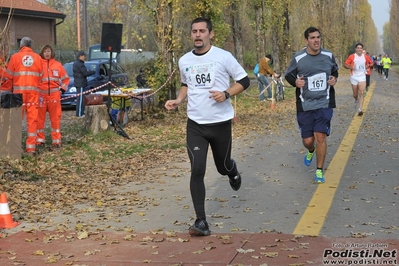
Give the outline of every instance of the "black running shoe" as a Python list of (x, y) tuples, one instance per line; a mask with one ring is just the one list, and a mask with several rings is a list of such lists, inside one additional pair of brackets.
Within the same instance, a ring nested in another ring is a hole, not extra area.
[(241, 177), (240, 173), (237, 173), (237, 175), (233, 177), (229, 177), (229, 181), (230, 185), (234, 191), (238, 191), (241, 186)]
[(195, 223), (191, 226), (189, 228), (189, 234), (192, 236), (207, 236), (211, 234), (211, 232), (209, 229), (207, 221), (205, 220), (196, 219)]

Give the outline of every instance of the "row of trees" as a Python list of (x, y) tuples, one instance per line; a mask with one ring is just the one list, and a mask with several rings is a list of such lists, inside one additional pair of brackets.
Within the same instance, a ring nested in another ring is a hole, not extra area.
[(386, 52), (396, 59), (399, 59), (399, 24), (399, 0), (391, 0), (390, 9), (390, 18), (389, 23), (385, 23), (383, 31), (384, 31), (383, 35), (384, 43), (383, 47)]
[[(124, 23), (122, 42), (126, 48), (158, 51), (159, 57), (155, 67), (155, 75), (151, 81), (154, 87), (159, 87), (176, 67), (177, 59), (193, 47), (189, 38), (190, 22), (194, 17), (203, 16), (211, 18), (214, 24), (215, 36), (213, 43), (232, 52), (245, 67), (250, 68), (266, 53), (271, 53), (275, 60), (274, 69), (284, 72), (294, 52), (299, 50), (304, 46), (303, 33), (308, 26), (317, 26), (322, 32), (324, 47), (333, 51), (340, 63), (354, 50), (354, 43), (361, 41), (371, 54), (388, 53), (394, 58), (399, 55), (398, 0), (391, 0), (390, 22), (385, 25), (383, 34), (384, 42), (383, 49), (371, 15), (371, 7), (367, 0), (278, 0), (253, 0), (249, 1), (234, 0), (87, 0), (88, 30), (87, 28), (89, 44), (100, 43), (102, 22)], [(46, 4), (67, 14), (66, 21), (58, 26), (58, 49), (77, 49), (77, 21), (75, 0), (41, 0)], [(176, 92), (173, 83), (169, 89), (169, 93), (164, 95), (165, 98), (174, 97)]]

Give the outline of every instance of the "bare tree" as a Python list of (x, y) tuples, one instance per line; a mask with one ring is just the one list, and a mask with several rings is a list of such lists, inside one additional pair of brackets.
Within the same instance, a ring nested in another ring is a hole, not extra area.
[[(351, 50), (354, 43), (360, 41), (366, 46), (368, 51), (378, 50), (379, 38), (371, 17), (371, 9), (367, 0), (303, 0), (299, 1), (287, 0), (253, 0), (249, 1), (229, 0), (119, 0), (89, 0), (87, 9), (89, 25), (88, 30), (89, 44), (99, 43), (101, 36), (101, 26), (103, 22), (124, 23), (122, 42), (129, 48), (141, 48), (152, 51), (157, 51), (162, 59), (158, 65), (153, 65), (158, 68), (154, 80), (159, 86), (176, 66), (177, 60), (181, 55), (191, 49), (191, 42), (188, 35), (182, 33), (188, 31), (190, 22), (194, 17), (205, 16), (211, 19), (214, 25), (215, 37), (211, 43), (233, 52), (242, 65), (251, 66), (267, 53), (272, 53), (275, 60), (275, 69), (284, 70), (294, 52), (299, 50), (304, 46), (303, 32), (307, 27), (312, 26), (318, 27), (322, 31), (324, 47), (333, 51), (340, 63)], [(76, 0), (40, 0), (67, 14), (67, 18), (59, 27), (57, 38), (59, 45), (67, 49), (76, 49)], [(397, 53), (397, 26), (398, 0), (392, 0), (391, 11), (391, 21), (384, 31), (384, 42), (389, 51)], [(166, 97), (172, 97), (174, 94), (172, 90)]]
[[(8, 15), (4, 25), (3, 28), (0, 28), (0, 69), (2, 69), (5, 67), (6, 63), (8, 60), (10, 55), (9, 52), (10, 43), (9, 34), (10, 26), (12, 19), (12, 17), (14, 10), (13, 8), (10, 8), (10, 11)], [(0, 80), (2, 77), (1, 75)], [(3, 74), (3, 72), (0, 73)]]
[(265, 25), (262, 14), (263, 14), (264, 6), (264, 0), (255, 0), (254, 2), (255, 18), (255, 26), (256, 46), (257, 58), (257, 62), (266, 54), (265, 51), (265, 38), (264, 40), (265, 32)]
[(242, 38), (242, 30), (240, 16), (240, 12), (242, 9), (243, 4), (242, 6), (243, 1), (240, 1), (236, 0), (232, 2), (231, 9), (232, 9), (231, 16), (232, 26), (233, 40), (235, 51), (235, 56), (238, 62), (242, 65), (244, 65), (243, 55)]
[(399, 59), (399, 7), (399, 0), (391, 0), (390, 13), (389, 28), (390, 32), (389, 36), (391, 45), (390, 56), (395, 59), (393, 60), (395, 61)]

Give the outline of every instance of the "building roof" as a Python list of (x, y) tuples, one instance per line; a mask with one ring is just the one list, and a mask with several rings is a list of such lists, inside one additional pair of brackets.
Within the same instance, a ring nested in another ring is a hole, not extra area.
[(56, 18), (65, 18), (66, 16), (65, 14), (35, 0), (0, 0), (0, 14), (8, 13), (10, 9), (14, 9), (14, 15), (28, 15)]

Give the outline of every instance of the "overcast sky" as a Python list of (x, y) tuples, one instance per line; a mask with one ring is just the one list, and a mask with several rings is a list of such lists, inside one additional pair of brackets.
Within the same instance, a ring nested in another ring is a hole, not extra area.
[(372, 17), (374, 21), (374, 23), (377, 29), (379, 34), (383, 34), (383, 26), (389, 19), (389, 12), (390, 0), (368, 0), (371, 6), (372, 12)]

